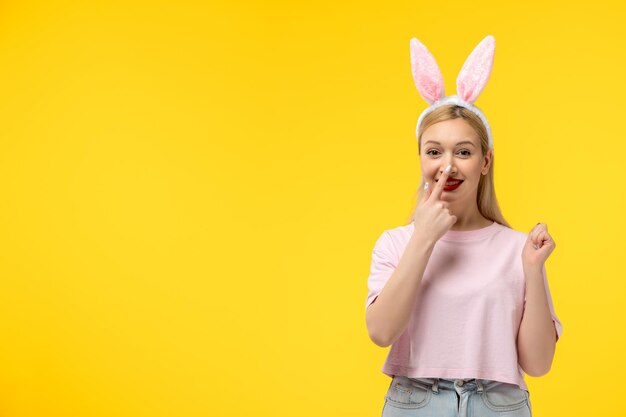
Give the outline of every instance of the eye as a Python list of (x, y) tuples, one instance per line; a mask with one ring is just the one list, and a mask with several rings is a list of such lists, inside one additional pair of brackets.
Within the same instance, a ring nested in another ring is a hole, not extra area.
[[(464, 156), (471, 156), (471, 152), (470, 151), (466, 149), (463, 149), (459, 151), (460, 154)], [(431, 149), (426, 152), (426, 155), (434, 156), (433, 152), (439, 153), (439, 151), (435, 149)]]

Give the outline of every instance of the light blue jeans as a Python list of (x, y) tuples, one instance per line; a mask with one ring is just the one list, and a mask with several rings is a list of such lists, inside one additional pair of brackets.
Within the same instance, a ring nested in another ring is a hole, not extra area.
[(393, 378), (386, 394), (382, 413), (382, 417), (518, 417), (531, 417), (532, 413), (529, 392), (516, 385), (502, 382), (483, 379), (410, 378), (396, 375)]

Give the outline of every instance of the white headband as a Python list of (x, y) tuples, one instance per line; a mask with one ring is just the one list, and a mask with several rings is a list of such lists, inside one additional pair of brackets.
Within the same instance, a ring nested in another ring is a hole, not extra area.
[(411, 39), (410, 46), (412, 73), (415, 84), (420, 94), (430, 105), (419, 116), (416, 131), (417, 136), (421, 124), (424, 117), (438, 107), (448, 104), (455, 104), (468, 109), (480, 117), (487, 131), (489, 142), (489, 148), (493, 148), (493, 140), (490, 125), (482, 112), (474, 103), (486, 85), (492, 70), (495, 48), (495, 38), (489, 34), (475, 47), (466, 60), (457, 77), (457, 95), (445, 96), (442, 74), (433, 56), (423, 44), (416, 38)]

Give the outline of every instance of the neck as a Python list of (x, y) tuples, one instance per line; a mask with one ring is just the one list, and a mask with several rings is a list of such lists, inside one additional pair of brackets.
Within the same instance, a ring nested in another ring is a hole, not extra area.
[(477, 205), (473, 205), (471, 210), (464, 212), (457, 213), (453, 208), (451, 211), (457, 218), (457, 222), (449, 229), (456, 231), (466, 231), (479, 229), (487, 227), (493, 223), (493, 221), (484, 217), (478, 209)]

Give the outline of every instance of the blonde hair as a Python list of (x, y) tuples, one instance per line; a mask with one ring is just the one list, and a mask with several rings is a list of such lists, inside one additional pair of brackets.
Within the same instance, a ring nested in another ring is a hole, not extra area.
[[(420, 156), (421, 154), (421, 141), (424, 131), (433, 124), (447, 120), (462, 118), (475, 130), (480, 139), (481, 149), (484, 158), (489, 148), (488, 135), (485, 126), (477, 115), (471, 111), (463, 107), (454, 104), (441, 106), (425, 116), (418, 132), (418, 148)], [(504, 218), (499, 207), (496, 196), (493, 176), (495, 155), (492, 159), (488, 173), (485, 175), (481, 175), (477, 192), (477, 204), (479, 212), (486, 218), (507, 227), (512, 228)], [(422, 176), (417, 192), (417, 202), (421, 201), (424, 193), (424, 179)], [(414, 213), (418, 203), (416, 203), (409, 216), (408, 223), (414, 221)]]

